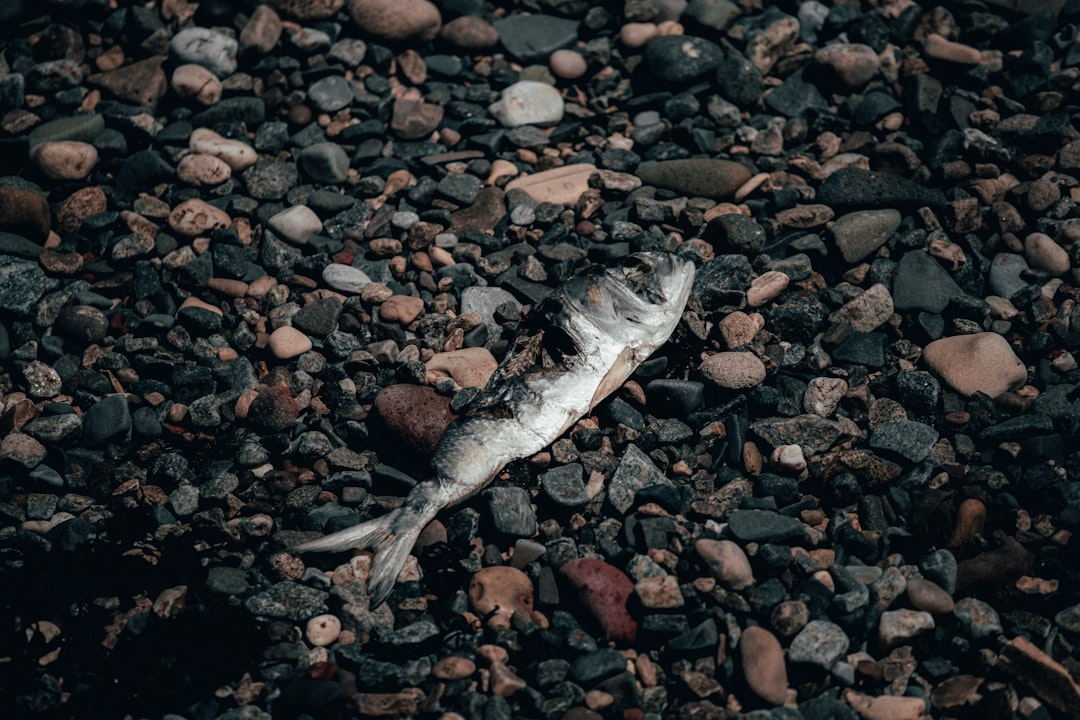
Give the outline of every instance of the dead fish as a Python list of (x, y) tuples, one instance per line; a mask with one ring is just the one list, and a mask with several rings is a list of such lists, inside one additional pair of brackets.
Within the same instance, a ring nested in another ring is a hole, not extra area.
[(681, 317), (693, 283), (695, 265), (668, 253), (634, 253), (615, 266), (593, 265), (537, 304), (527, 316), (525, 327), (485, 387), (457, 419), (448, 426), (431, 459), (434, 478), (416, 484), (402, 506), (366, 523), (290, 548), (295, 552), (335, 552), (355, 548), (375, 548), (368, 583), (372, 607), (387, 598), (422, 529), (442, 510), (482, 490), (508, 462), (534, 455), (559, 437), (626, 380), (639, 365), (668, 340)]

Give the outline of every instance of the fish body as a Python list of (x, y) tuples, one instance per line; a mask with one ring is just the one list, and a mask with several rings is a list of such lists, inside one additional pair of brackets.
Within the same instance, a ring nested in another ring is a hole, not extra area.
[(480, 394), (446, 430), (432, 457), (433, 478), (415, 486), (401, 507), (375, 519), (291, 549), (298, 552), (335, 551), (365, 547), (376, 548), (368, 583), (372, 606), (385, 600), (421, 530), (443, 509), (482, 490), (508, 462), (535, 454), (553, 442), (623, 383), (633, 371), (669, 338), (682, 315), (694, 278), (694, 264), (667, 253), (634, 253), (615, 266), (594, 265), (571, 279), (531, 310), (525, 322), (526, 327)]

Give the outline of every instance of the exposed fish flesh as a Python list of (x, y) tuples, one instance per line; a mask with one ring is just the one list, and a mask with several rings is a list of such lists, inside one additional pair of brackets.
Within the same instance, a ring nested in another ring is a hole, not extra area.
[(615, 266), (594, 265), (571, 279), (530, 311), (522, 332), (481, 393), (446, 430), (432, 457), (433, 478), (415, 485), (402, 506), (372, 520), (295, 547), (292, 551), (339, 551), (355, 548), (375, 548), (368, 584), (372, 607), (387, 598), (420, 532), (442, 510), (482, 490), (509, 461), (534, 455), (559, 437), (626, 380), (635, 369), (669, 338), (681, 317), (694, 279), (695, 265), (668, 253), (634, 253)]

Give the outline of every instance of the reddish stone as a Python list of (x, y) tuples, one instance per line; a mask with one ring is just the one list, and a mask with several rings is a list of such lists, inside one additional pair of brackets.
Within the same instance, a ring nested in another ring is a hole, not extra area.
[(405, 384), (398, 384), (384, 388), (375, 398), (375, 409), (390, 429), (398, 435), (411, 447), (419, 452), (429, 455), (433, 453), (446, 428), (456, 416), (450, 411), (450, 398), (437, 394), (431, 387)]
[(575, 588), (581, 601), (590, 611), (608, 637), (618, 643), (631, 644), (635, 641), (638, 624), (630, 615), (626, 607), (627, 600), (634, 588), (633, 581), (619, 569), (598, 559), (583, 558), (569, 561), (561, 567), (560, 572)]

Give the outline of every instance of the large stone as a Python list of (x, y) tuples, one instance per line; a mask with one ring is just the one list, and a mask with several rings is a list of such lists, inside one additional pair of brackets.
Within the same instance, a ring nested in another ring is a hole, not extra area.
[(969, 335), (952, 336), (932, 342), (925, 347), (923, 357), (931, 371), (955, 390), (966, 397), (980, 391), (993, 397), (1022, 385), (1027, 380), (1027, 370), (1004, 337), (995, 333), (986, 332)]
[(681, 159), (644, 163), (637, 169), (637, 174), (644, 184), (671, 190), (687, 196), (697, 196), (718, 199), (730, 196), (751, 177), (751, 172), (744, 166), (731, 160), (703, 159)]
[(363, 30), (378, 38), (389, 41), (406, 41), (422, 43), (430, 41), (437, 36), (441, 28), (441, 15), (437, 6), (426, 0), (351, 0), (350, 13), (355, 23)]

